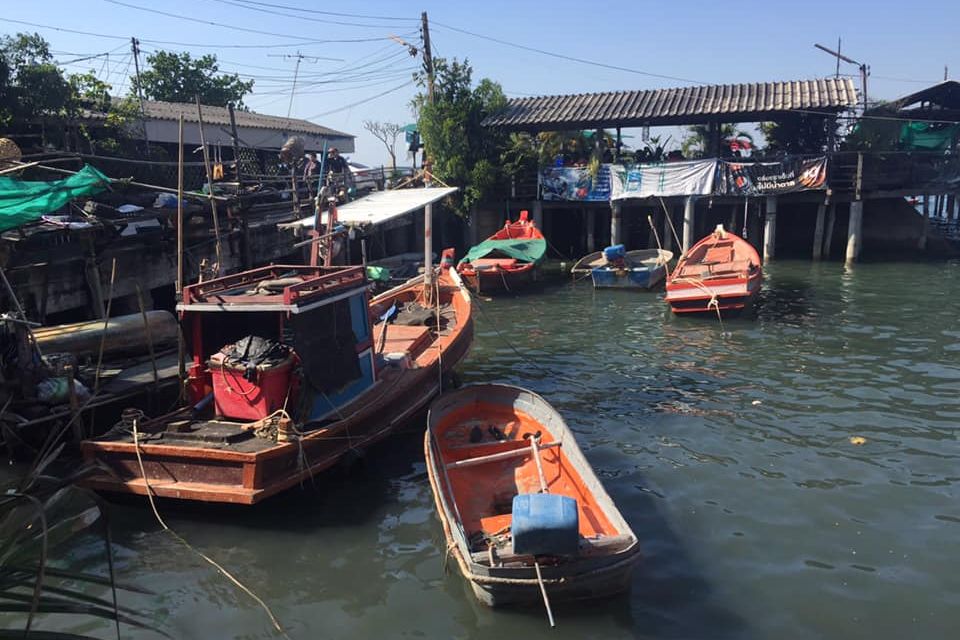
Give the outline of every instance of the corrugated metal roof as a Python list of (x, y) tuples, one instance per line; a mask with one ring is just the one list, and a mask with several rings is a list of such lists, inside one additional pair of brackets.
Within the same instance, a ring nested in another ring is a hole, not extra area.
[[(259, 128), (292, 133), (303, 133), (321, 136), (347, 138), (356, 138), (353, 135), (315, 124), (306, 120), (267, 115), (238, 109), (235, 113), (237, 127)], [(197, 122), (197, 106), (192, 103), (180, 103), (156, 101), (144, 101), (144, 110), (147, 118), (178, 121), (181, 112), (186, 122)], [(222, 107), (202, 105), (204, 123), (225, 126), (230, 124), (228, 108)]]
[(857, 94), (852, 80), (848, 78), (826, 78), (822, 79), (784, 82), (697, 86), (679, 88), (517, 98), (511, 99), (504, 110), (487, 118), (483, 125), (511, 130), (546, 130), (624, 126), (695, 124), (712, 121), (739, 122), (760, 121), (780, 113), (796, 110), (816, 110), (835, 111), (856, 106)]
[[(337, 219), (341, 222), (353, 225), (375, 225), (405, 214), (422, 209), (426, 206), (456, 192), (457, 187), (434, 187), (430, 188), (416, 188), (379, 191), (337, 207)], [(292, 223), (282, 223), (284, 227), (302, 226), (312, 228), (315, 222), (313, 215)], [(321, 222), (325, 224), (326, 212), (321, 215)]]
[(893, 101), (885, 106), (894, 108), (898, 110), (906, 108), (921, 102), (930, 102), (942, 108), (951, 109), (960, 109), (960, 82), (952, 80), (946, 80)]

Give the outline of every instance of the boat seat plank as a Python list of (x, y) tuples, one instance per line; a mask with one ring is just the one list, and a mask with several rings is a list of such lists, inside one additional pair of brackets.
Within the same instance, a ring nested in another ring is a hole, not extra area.
[(715, 264), (728, 263), (732, 261), (734, 256), (734, 251), (732, 247), (726, 246), (721, 247), (712, 247), (707, 250), (701, 262), (704, 264)]
[(494, 258), (483, 258), (472, 261), (470, 264), (477, 270), (497, 268), (507, 268), (517, 266), (518, 260), (514, 258), (502, 258), (498, 259)]
[[(412, 355), (417, 354), (429, 339), (429, 327), (422, 325), (404, 325), (392, 324), (388, 326), (383, 353), (404, 353)], [(377, 336), (384, 329), (381, 323), (377, 329)]]
[[(620, 534), (593, 538), (579, 538), (578, 557), (589, 557), (603, 555), (612, 555), (626, 550), (636, 543), (636, 539), (633, 535), (625, 534)], [(496, 559), (499, 566), (516, 564), (523, 565), (532, 565), (535, 556), (514, 554), (505, 549), (496, 549)], [(475, 563), (489, 566), (489, 553), (484, 550), (471, 553), (471, 560)]]
[[(512, 458), (524, 455), (533, 455), (530, 446), (523, 446), (523, 447), (507, 451), (453, 461), (445, 465), (448, 470), (478, 465)], [(562, 442), (550, 442), (539, 445), (539, 451), (561, 446)]]

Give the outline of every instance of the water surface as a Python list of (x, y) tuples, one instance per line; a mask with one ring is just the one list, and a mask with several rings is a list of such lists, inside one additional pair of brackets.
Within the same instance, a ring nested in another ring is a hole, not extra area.
[[(642, 541), (644, 555), (629, 595), (598, 603), (556, 606), (557, 630), (549, 632), (542, 610), (492, 612), (475, 603), (454, 568), (444, 573), (444, 546), (425, 472), (419, 431), (391, 438), (349, 471), (335, 471), (252, 510), (161, 504), (169, 523), (193, 544), (229, 567), (271, 605), (293, 638), (905, 638), (954, 638), (960, 629), (960, 497), (960, 447), (956, 435), (960, 412), (960, 264), (864, 264), (848, 272), (841, 265), (779, 262), (769, 268), (756, 317), (718, 321), (671, 317), (659, 293), (595, 292), (585, 283), (554, 285), (539, 294), (478, 301), (477, 340), (462, 374), (465, 382), (493, 381), (524, 385), (546, 396), (567, 419), (588, 458)], [(278, 638), (257, 606), (157, 527), (148, 509), (134, 502), (114, 510), (120, 578), (150, 588), (155, 595), (122, 594), (125, 605), (144, 610), (174, 638)], [(95, 571), (102, 568), (102, 550), (91, 538), (71, 551), (67, 560)], [(106, 626), (47, 621), (50, 626), (111, 636)], [(124, 628), (125, 638), (158, 638), (157, 634)]]

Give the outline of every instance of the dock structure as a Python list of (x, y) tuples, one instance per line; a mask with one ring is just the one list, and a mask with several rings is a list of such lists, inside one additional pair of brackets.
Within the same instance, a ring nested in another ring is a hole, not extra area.
[[(177, 236), (185, 240), (181, 256), (188, 282), (196, 280), (204, 265), (215, 265), (220, 274), (270, 263), (299, 252), (292, 247), (298, 239), (277, 225), (313, 212), (312, 193), (302, 179), (302, 170), (286, 165), (277, 152), (294, 135), (308, 152), (334, 146), (347, 153), (354, 149), (354, 136), (307, 121), (204, 105), (144, 101), (144, 122), (153, 151), (152, 158), (108, 156), (90, 148), (31, 154), (31, 163), (9, 167), (25, 180), (39, 183), (74, 173), (87, 164), (112, 179), (111, 189), (73, 207), (80, 217), (70, 221), (58, 216), (45, 216), (0, 234), (0, 264), (30, 318), (42, 322), (103, 318), (109, 297), (115, 300), (113, 311), (136, 311), (138, 289), (148, 306), (170, 306), (177, 275)], [(86, 112), (79, 121), (93, 135), (106, 124), (106, 113)], [(182, 229), (178, 222), (176, 192), (181, 173), (184, 193)], [(208, 167), (195, 152), (202, 139), (212, 159)], [(187, 151), (185, 162), (161, 160), (177, 157), (181, 138)]]
[[(606, 242), (640, 248), (659, 242), (664, 249), (678, 243), (684, 250), (720, 223), (746, 236), (768, 262), (780, 255), (858, 261), (866, 246), (867, 252), (956, 251), (960, 245), (958, 141), (960, 137), (960, 82), (947, 81), (860, 114), (858, 90), (848, 77), (812, 80), (515, 98), (500, 112), (489, 116), (484, 125), (504, 131), (534, 134), (562, 131), (616, 132), (616, 145), (610, 144), (597, 170), (595, 158), (572, 158), (533, 171), (535, 177), (516, 177), (510, 207), (533, 208), (537, 222), (557, 249), (571, 255), (589, 252)], [(724, 126), (739, 123), (794, 123), (799, 118), (820, 120), (826, 129), (835, 128), (840, 117), (858, 123), (842, 146), (831, 136), (817, 152), (757, 156), (723, 140)], [(645, 140), (652, 126), (695, 126), (702, 128), (702, 158), (688, 159), (664, 153), (627, 158), (621, 153), (623, 128), (642, 128)], [(892, 119), (904, 122), (899, 133), (878, 147), (875, 123), (888, 123)], [(663, 231), (654, 235), (650, 222)], [(845, 244), (833, 240), (844, 233)], [(504, 216), (502, 209), (489, 215)]]

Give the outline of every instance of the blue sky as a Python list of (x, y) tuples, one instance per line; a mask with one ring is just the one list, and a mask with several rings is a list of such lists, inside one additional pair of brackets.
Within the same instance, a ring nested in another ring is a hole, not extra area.
[[(496, 79), (510, 96), (683, 86), (691, 81), (709, 84), (803, 79), (833, 75), (835, 60), (812, 46), (817, 41), (833, 48), (841, 36), (845, 54), (871, 65), (870, 99), (897, 97), (942, 79), (947, 64), (951, 77), (960, 77), (960, 50), (956, 43), (960, 3), (920, 0), (908, 5), (884, 1), (824, 2), (817, 0), (782, 2), (623, 1), (483, 2), (308, 2), (292, 0), (256, 0), (260, 5), (229, 0), (118, 0), (129, 7), (106, 0), (47, 0), (39, 4), (2, 0), (1, 32), (37, 31), (49, 41), (59, 61), (70, 61), (92, 54), (112, 54), (67, 65), (70, 72), (93, 70), (125, 92), (125, 74), (133, 73), (127, 37), (138, 36), (146, 53), (160, 48), (218, 54), (224, 70), (250, 75), (256, 80), (254, 94), (245, 100), (251, 109), (282, 116), (288, 113), (295, 60), (284, 53), (343, 60), (303, 59), (291, 113), (358, 136), (355, 160), (374, 164), (386, 161), (383, 146), (362, 129), (364, 119), (411, 123), (409, 103), (417, 88), (404, 85), (418, 61), (405, 55), (403, 47), (388, 38), (393, 34), (418, 44), (420, 11), (429, 12), (434, 56), (469, 58), (477, 77)], [(632, 71), (613, 70), (523, 50), (456, 31), (451, 27), (560, 54), (623, 67)], [(298, 14), (281, 4), (311, 10), (380, 16), (369, 18), (304, 13), (302, 19), (279, 14)], [(9, 19), (112, 36), (107, 38), (15, 24)], [(277, 35), (268, 35), (210, 25), (209, 21)], [(306, 43), (310, 40), (363, 40), (322, 44)], [(842, 64), (841, 73), (857, 74), (854, 65)], [(148, 40), (188, 43), (192, 46), (154, 44)], [(171, 13), (167, 16), (137, 10), (135, 6)], [(365, 66), (346, 75), (336, 69)]]

